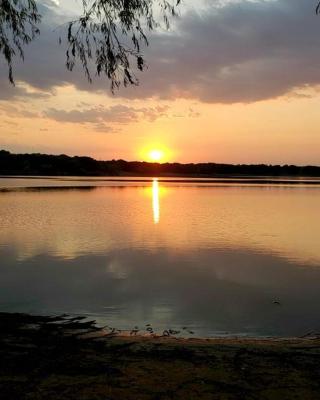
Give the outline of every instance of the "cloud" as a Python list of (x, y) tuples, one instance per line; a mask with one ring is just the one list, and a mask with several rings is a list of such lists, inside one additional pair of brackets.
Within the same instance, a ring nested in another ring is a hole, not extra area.
[(41, 88), (36, 89), (35, 87), (31, 86), (22, 81), (16, 81), (14, 86), (9, 83), (6, 77), (0, 78), (0, 101), (4, 101), (14, 99), (20, 100), (25, 98), (36, 99), (45, 99), (50, 97), (54, 92), (53, 88), (47, 87), (48, 91)]
[(108, 126), (107, 124), (118, 124), (123, 125), (137, 122), (141, 120), (145, 120), (152, 122), (159, 118), (167, 116), (168, 106), (144, 107), (131, 107), (119, 104), (114, 106), (106, 107), (100, 105), (88, 108), (80, 109), (75, 109), (67, 111), (62, 109), (50, 108), (43, 112), (42, 116), (59, 122), (73, 123), (88, 124), (86, 123), (93, 124), (94, 130), (101, 132), (116, 132), (117, 130), (113, 127)]
[(128, 89), (127, 96), (138, 97), (147, 97), (156, 95), (162, 98), (170, 99), (179, 97), (197, 99), (204, 102), (220, 103), (251, 102), (272, 98), (286, 94), (298, 88), (305, 88), (318, 84), (320, 80), (319, 68), (320, 62), (319, 42), (320, 20), (315, 15), (309, 0), (279, 0), (270, 2), (260, 1), (255, 2), (243, 1), (236, 3), (231, 3), (219, 8), (209, 7), (206, 13), (200, 15), (195, 12), (190, 12), (182, 18), (178, 25), (179, 34), (158, 35), (151, 44), (149, 58), (149, 71), (142, 76), (142, 83), (139, 90)]
[(94, 124), (93, 123), (93, 127), (94, 131), (102, 133), (119, 133), (120, 131), (120, 130), (114, 127), (112, 127), (108, 125), (103, 122), (100, 121)]
[[(220, 6), (208, 5), (205, 12), (187, 11), (176, 24), (174, 32), (153, 34), (146, 56), (149, 66), (147, 71), (139, 75), (142, 84), (137, 88), (122, 89), (116, 96), (130, 98), (142, 98), (156, 97), (164, 99), (189, 98), (212, 103), (252, 102), (273, 98), (295, 92), (300, 88), (310, 88), (320, 83), (319, 67), (320, 63), (319, 39), (320, 29), (320, 19), (315, 16), (312, 2), (308, 0), (292, 0), (252, 1), (240, 0), (236, 2), (220, 2)], [(109, 82), (99, 80), (92, 85), (87, 83), (80, 67), (71, 73), (65, 70), (64, 48), (58, 45), (57, 40), (60, 32), (52, 30), (62, 22), (52, 8), (46, 9), (40, 39), (28, 46), (25, 64), (16, 66), (16, 77), (41, 91), (48, 93), (56, 86), (71, 84), (81, 90), (95, 91), (108, 93)], [(70, 114), (59, 112), (60, 118), (94, 118), (95, 110), (90, 110), (89, 114), (75, 113)], [(0, 82), (1, 98), (13, 96), (13, 89), (3, 89), (4, 85), (8, 86), (6, 73)], [(19, 95), (27, 97), (33, 95), (18, 89)], [(125, 118), (136, 118), (130, 113)], [(58, 113), (51, 110), (52, 117)]]
[(138, 122), (141, 118), (149, 120), (151, 122), (161, 117), (166, 116), (166, 111), (168, 110), (168, 106), (147, 107), (140, 108), (136, 108), (118, 104), (110, 107), (105, 107), (101, 105), (81, 110), (75, 109), (69, 111), (61, 110), (63, 109), (50, 108), (42, 113), (46, 117), (60, 122), (81, 123), (95, 123), (103, 121), (105, 122), (123, 124), (128, 124), (134, 122)]
[(10, 104), (12, 103), (5, 103), (7, 102), (1, 103), (0, 101), (0, 114), (13, 118), (37, 118), (41, 116), (38, 112), (27, 109), (23, 104), (15, 105)]

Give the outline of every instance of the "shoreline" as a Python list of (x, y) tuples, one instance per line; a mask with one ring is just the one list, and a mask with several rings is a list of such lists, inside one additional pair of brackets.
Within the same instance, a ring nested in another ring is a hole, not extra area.
[[(134, 341), (138, 343), (144, 342), (147, 343), (170, 343), (184, 346), (193, 345), (209, 346), (222, 345), (248, 345), (246, 346), (255, 345), (303, 345), (314, 344), (316, 343), (320, 345), (320, 336), (316, 335), (308, 337), (270, 337), (266, 338), (254, 337), (241, 337), (237, 336), (208, 338), (196, 337), (192, 338), (188, 337), (177, 337), (173, 336), (169, 337), (161, 335), (155, 335), (151, 336), (139, 335), (134, 336), (118, 334), (113, 336), (113, 338), (125, 341)], [(102, 339), (109, 336), (104, 335), (100, 336), (90, 336), (93, 338), (100, 338)]]
[(45, 327), (50, 334), (50, 327), (54, 332), (57, 327), (61, 334), (66, 336), (73, 335), (80, 339), (105, 340), (113, 339), (141, 343), (172, 343), (180, 345), (231, 345), (235, 344), (248, 345), (262, 345), (307, 344), (320, 342), (320, 332), (311, 331), (301, 336), (261, 336), (229, 335), (206, 337), (196, 336), (183, 336), (180, 331), (176, 333), (169, 333), (170, 330), (165, 330), (166, 334), (145, 332), (132, 330), (119, 330), (115, 328), (106, 329), (106, 326), (101, 326), (95, 321), (86, 316), (75, 316), (67, 314), (47, 315), (39, 315), (17, 312), (0, 312), (0, 330), (3, 330), (5, 324), (9, 324), (7, 328), (15, 330), (24, 329), (36, 330)]
[(102, 328), (97, 327), (93, 321), (87, 321), (80, 317), (57, 316), (53, 317), (34, 316), (23, 314), (0, 313), (0, 382), (1, 400), (58, 400), (123, 400), (206, 400), (217, 399), (236, 400), (240, 399), (267, 400), (319, 399), (320, 391), (320, 337), (288, 338), (208, 338), (150, 337), (134, 335), (102, 335)]
[(208, 337), (194, 336), (184, 336), (180, 334), (163, 334), (155, 333), (151, 334), (147, 333), (142, 333), (132, 334), (130, 330), (125, 330), (115, 333), (102, 329), (94, 332), (79, 334), (79, 338), (89, 338), (102, 340), (111, 338), (126, 341), (133, 341), (139, 343), (172, 343), (183, 346), (194, 345), (208, 346), (221, 345), (232, 345), (236, 344), (247, 345), (306, 345), (312, 343), (320, 343), (320, 333), (314, 332), (310, 332), (300, 336), (278, 336), (261, 336), (229, 335)]

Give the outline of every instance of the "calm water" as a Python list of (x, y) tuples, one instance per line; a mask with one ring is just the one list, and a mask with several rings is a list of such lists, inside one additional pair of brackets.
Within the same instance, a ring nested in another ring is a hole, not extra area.
[[(179, 329), (186, 326), (198, 336), (233, 335), (292, 336), (320, 330), (320, 185), (286, 182), (280, 185), (255, 183), (193, 180), (164, 182), (160, 180), (116, 180), (64, 178), (46, 179), (0, 179), (0, 310), (48, 314), (59, 313), (84, 314), (117, 328), (129, 329), (135, 326), (143, 327), (150, 322), (158, 332), (167, 328)], [(278, 299), (281, 305), (273, 304)]]

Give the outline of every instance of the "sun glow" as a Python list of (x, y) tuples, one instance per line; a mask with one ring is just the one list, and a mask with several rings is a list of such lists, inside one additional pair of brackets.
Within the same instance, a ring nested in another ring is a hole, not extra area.
[(159, 149), (154, 149), (150, 151), (149, 150), (148, 158), (152, 161), (156, 162), (160, 162), (164, 157), (164, 151)]
[(155, 163), (161, 163), (170, 162), (171, 159), (172, 161), (173, 154), (171, 149), (167, 147), (164, 143), (159, 143), (158, 141), (154, 141), (149, 144), (144, 146), (140, 148), (139, 154), (139, 158), (145, 161)]

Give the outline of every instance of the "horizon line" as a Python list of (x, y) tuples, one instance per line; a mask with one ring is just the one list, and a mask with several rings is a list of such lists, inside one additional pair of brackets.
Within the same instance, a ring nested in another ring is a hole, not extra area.
[(103, 159), (97, 159), (92, 156), (84, 155), (71, 155), (64, 153), (53, 153), (31, 152), (26, 152), (16, 153), (6, 149), (0, 149), (0, 153), (2, 152), (6, 152), (12, 155), (33, 155), (54, 156), (56, 157), (63, 156), (71, 158), (89, 158), (95, 161), (100, 162), (118, 162), (122, 161), (128, 163), (143, 163), (153, 165), (164, 165), (171, 164), (190, 165), (213, 164), (217, 165), (238, 166), (252, 166), (283, 167), (296, 167), (300, 168), (305, 167), (309, 167), (320, 168), (320, 163), (319, 165), (311, 164), (290, 164), (286, 163), (282, 164), (274, 164), (262, 162), (256, 163), (244, 163), (221, 162), (211, 161), (189, 162), (172, 161), (160, 162), (156, 162), (141, 160), (127, 160), (122, 158)]

